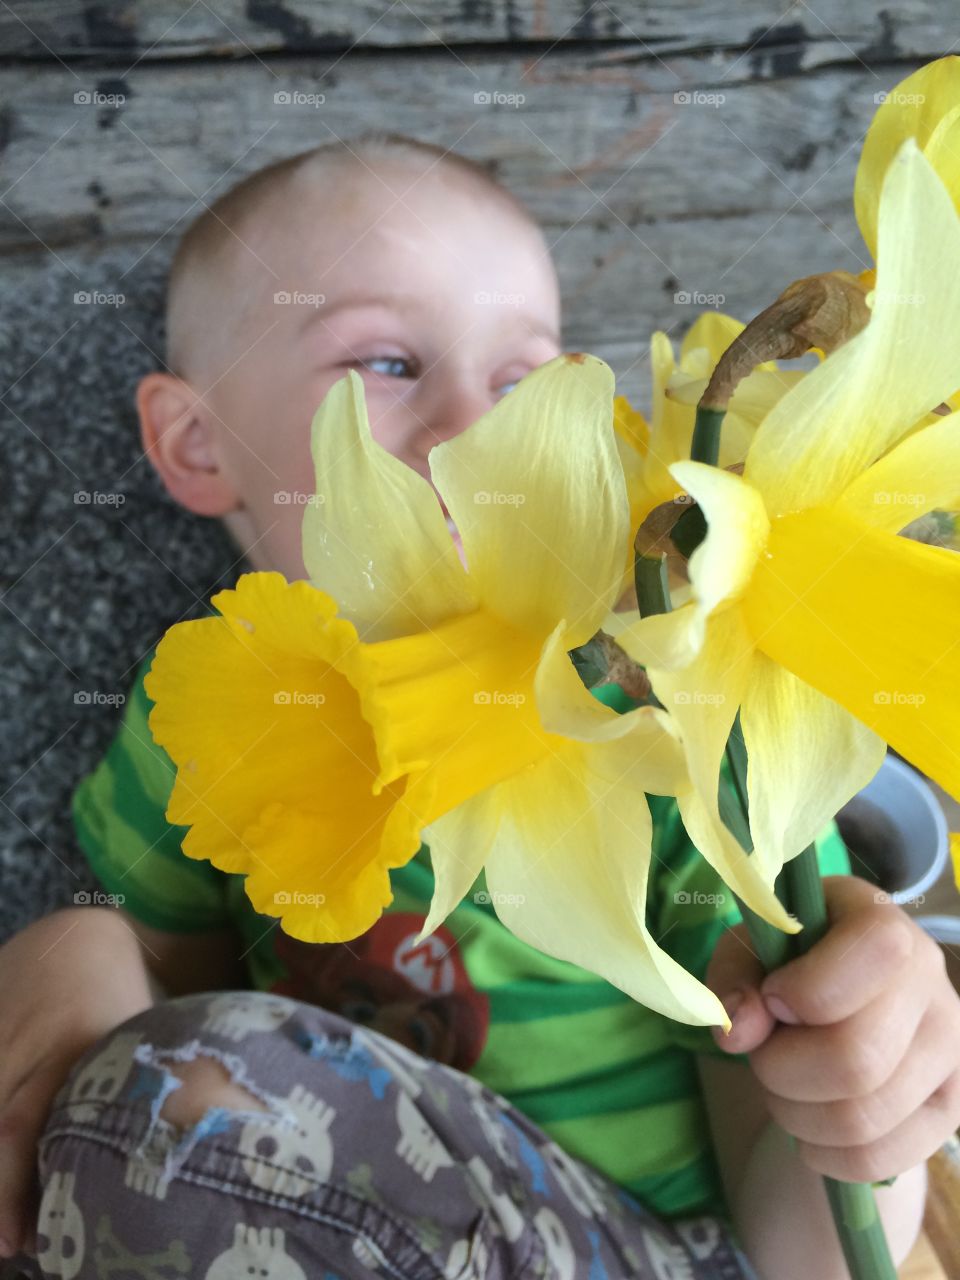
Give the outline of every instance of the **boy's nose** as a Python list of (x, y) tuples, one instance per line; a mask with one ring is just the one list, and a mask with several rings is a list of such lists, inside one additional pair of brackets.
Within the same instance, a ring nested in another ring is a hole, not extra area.
[(423, 417), (431, 437), (431, 444), (436, 444), (459, 435), (487, 412), (491, 408), (495, 398), (487, 391), (461, 385), (449, 389), (444, 395), (431, 404), (428, 414)]

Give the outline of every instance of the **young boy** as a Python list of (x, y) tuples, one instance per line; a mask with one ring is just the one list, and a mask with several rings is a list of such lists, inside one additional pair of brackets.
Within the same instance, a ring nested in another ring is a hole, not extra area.
[[(78, 906), (38, 922), (0, 949), (0, 1007), (12, 1047), (0, 1075), (0, 1238), (32, 1241), (31, 1172), (43, 1137), (38, 1255), (53, 1271), (77, 1242), (79, 1184), (65, 1164), (80, 1108), (106, 1078), (101, 1059), (131, 1027), (153, 1034), (124, 1060), (153, 1066), (158, 1034), (153, 998), (253, 988), (324, 1010), (378, 1035), (353, 1034), (351, 1071), (363, 1056), (371, 1091), (395, 1087), (436, 1103), (430, 1119), (399, 1121), (405, 1178), (385, 1183), (393, 1146), (372, 1162), (361, 1132), (344, 1175), (359, 1214), (401, 1223), (439, 1275), (491, 1274), (498, 1247), (510, 1274), (679, 1276), (750, 1274), (722, 1234), (730, 1222), (761, 1276), (845, 1275), (819, 1173), (859, 1180), (901, 1175), (877, 1194), (895, 1259), (905, 1256), (919, 1228), (925, 1191), (924, 1161), (956, 1125), (960, 1011), (936, 947), (898, 908), (876, 904), (871, 886), (854, 878), (835, 830), (818, 841), (834, 926), (821, 945), (777, 975), (780, 1012), (740, 929), (720, 937), (737, 915), (711, 906), (721, 886), (686, 840), (671, 801), (655, 798), (650, 918), (656, 940), (721, 995), (741, 991), (733, 1032), (721, 1049), (707, 1030), (670, 1023), (584, 971), (540, 955), (501, 927), (481, 885), (420, 950), (411, 949), (433, 890), (428, 851), (394, 874), (395, 901), (368, 935), (344, 946), (310, 946), (288, 938), (246, 901), (241, 880), (180, 853), (183, 830), (164, 821), (173, 765), (151, 739), (142, 684), (153, 654), (140, 667), (119, 733), (101, 766), (77, 788), (74, 805), (78, 836), (103, 887), (126, 898), (121, 912)], [(170, 274), (167, 371), (147, 375), (137, 393), (145, 449), (173, 498), (196, 513), (223, 519), (251, 567), (303, 579), (300, 521), (313, 487), (308, 424), (327, 390), (352, 367), (361, 373), (375, 439), (425, 476), (432, 445), (465, 429), (526, 373), (560, 352), (558, 285), (542, 235), (522, 206), (475, 165), (422, 144), (384, 137), (318, 150), (260, 171), (217, 202), (186, 233)], [(248, 1036), (245, 1073), (227, 1081), (215, 1056), (181, 1054), (152, 1109), (187, 1134), (210, 1106), (252, 1113), (267, 1100)], [(489, 1229), (482, 1240), (439, 1239), (447, 1187), (421, 1203), (438, 1171), (454, 1177), (445, 1123), (460, 1130), (469, 1177), (458, 1189)], [(143, 1180), (138, 1165), (124, 1211), (147, 1220), (178, 1184)], [(351, 1265), (408, 1274), (381, 1240), (386, 1262), (355, 1223)], [(238, 1042), (252, 1006), (234, 1005), (199, 1026)], [(315, 1086), (323, 1062), (308, 1062), (302, 1075), (342, 1123), (348, 1108), (330, 1103), (343, 1072)], [(698, 1222), (698, 1232), (658, 1236), (645, 1209), (663, 1221)], [(99, 1151), (106, 1114), (88, 1114), (84, 1139)], [(336, 1018), (302, 1043), (328, 1046)], [(199, 1126), (176, 1160), (204, 1151)], [(203, 1181), (180, 1165), (181, 1180), (197, 1198)], [(515, 1104), (495, 1106), (477, 1081)], [(771, 1117), (803, 1143), (792, 1148)], [(46, 1119), (59, 1087), (57, 1122)], [(220, 1209), (233, 1204), (220, 1181)], [(113, 1077), (105, 1101), (121, 1097)]]

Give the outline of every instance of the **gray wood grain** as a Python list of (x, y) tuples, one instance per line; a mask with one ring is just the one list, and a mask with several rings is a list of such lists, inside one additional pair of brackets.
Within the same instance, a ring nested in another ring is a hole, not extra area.
[[(605, 54), (555, 51), (532, 69), (519, 57), (478, 57), (469, 70), (447, 60), (412, 78), (410, 61), (389, 53), (341, 64), (333, 78), (320, 74), (314, 60), (296, 59), (267, 70), (258, 62), (138, 66), (124, 82), (128, 97), (119, 106), (73, 101), (81, 89), (70, 68), (9, 69), (10, 135), (0, 166), (6, 190), (0, 203), (0, 252), (42, 263), (49, 254), (62, 261), (70, 247), (130, 244), (131, 258), (164, 259), (191, 218), (242, 175), (282, 155), (383, 124), (385, 103), (390, 102), (390, 122), (410, 133), (492, 163), (497, 175), (527, 203), (544, 227), (562, 276), (570, 343), (592, 349), (642, 349), (653, 326), (683, 330), (708, 301), (674, 302), (675, 293), (716, 296), (718, 305), (741, 315), (757, 310), (795, 276), (830, 267), (861, 268), (868, 260), (851, 215), (852, 184), (862, 136), (876, 108), (875, 97), (899, 81), (909, 68), (826, 67), (795, 79), (750, 79), (733, 54), (630, 65)], [(323, 103), (308, 106), (298, 95), (323, 94)], [(503, 95), (487, 105), (475, 94)], [(524, 96), (517, 106), (505, 103), (509, 94)]]
[(25, 0), (0, 8), (0, 51), (35, 60), (86, 55), (120, 61), (134, 57), (149, 60), (203, 56), (246, 57), (286, 51), (327, 53), (353, 49), (454, 47), (503, 43), (541, 45), (570, 42), (638, 44), (638, 53), (657, 56), (712, 47), (751, 49), (756, 66), (768, 62), (780, 73), (796, 73), (817, 49), (841, 61), (860, 59), (870, 62), (937, 54), (956, 37), (956, 9), (946, 0), (911, 0), (881, 9), (869, 0), (772, 3), (768, 0), (679, 0), (647, 3), (600, 0), (458, 0), (335, 3), (312, 0), (230, 0), (224, 3), (186, 3), (181, 0), (138, 0), (109, 4), (78, 0)]

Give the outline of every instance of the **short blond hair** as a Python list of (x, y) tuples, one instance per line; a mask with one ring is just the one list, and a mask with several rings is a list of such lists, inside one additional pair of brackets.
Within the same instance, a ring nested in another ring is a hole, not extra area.
[(186, 379), (197, 373), (210, 346), (218, 343), (224, 355), (253, 300), (236, 287), (239, 251), (253, 238), (252, 230), (272, 203), (292, 198), (301, 182), (318, 183), (335, 180), (339, 170), (354, 168), (370, 172), (378, 163), (397, 162), (433, 168), (456, 181), (472, 184), (512, 209), (530, 223), (537, 226), (528, 208), (496, 179), (494, 162), (486, 165), (433, 144), (395, 133), (369, 132), (350, 140), (334, 140), (275, 162), (253, 172), (216, 199), (189, 226), (180, 241), (172, 261), (168, 279), (166, 311), (166, 363), (169, 371)]

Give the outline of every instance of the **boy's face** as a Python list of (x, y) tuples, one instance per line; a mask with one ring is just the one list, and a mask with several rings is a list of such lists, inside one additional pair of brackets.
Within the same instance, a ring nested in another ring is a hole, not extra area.
[[(353, 367), (362, 376), (373, 436), (384, 448), (427, 477), (427, 454), (435, 444), (466, 429), (530, 370), (559, 354), (559, 295), (554, 269), (538, 232), (506, 204), (457, 178), (395, 167), (360, 176), (332, 201), (316, 192), (302, 203), (289, 202), (270, 219), (261, 218), (253, 236), (246, 236), (251, 288), (249, 310), (240, 327), (245, 336), (231, 366), (203, 399), (211, 413), (219, 465), (240, 502), (237, 514), (253, 568), (278, 570), (291, 580), (306, 577), (300, 546), (304, 501), (315, 489), (310, 443), (310, 421), (329, 388)], [(290, 295), (290, 302), (275, 301), (274, 294)]]

